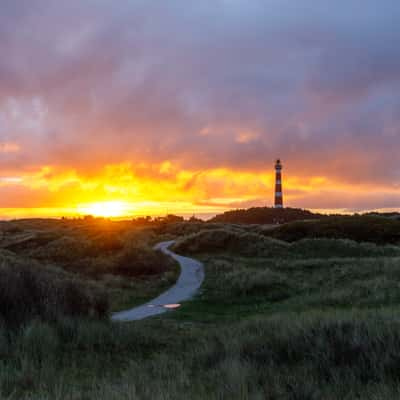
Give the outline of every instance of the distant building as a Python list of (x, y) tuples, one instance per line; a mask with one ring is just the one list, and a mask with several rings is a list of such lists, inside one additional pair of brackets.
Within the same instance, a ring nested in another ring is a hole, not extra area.
[(276, 162), (275, 167), (276, 174), (275, 187), (275, 208), (283, 208), (283, 202), (282, 181), (282, 165), (280, 160), (279, 158)]

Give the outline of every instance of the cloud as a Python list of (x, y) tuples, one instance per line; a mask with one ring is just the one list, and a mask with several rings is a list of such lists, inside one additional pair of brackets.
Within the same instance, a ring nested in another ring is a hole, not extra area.
[[(183, 171), (191, 171), (191, 180), (184, 185), (199, 185), (197, 199), (183, 194), (190, 201), (207, 201), (221, 196), (222, 190), (210, 171), (226, 170), (239, 174), (252, 174), (258, 176), (269, 172), (274, 159), (279, 156), (284, 160), (286, 176), (300, 179), (322, 176), (340, 186), (370, 185), (389, 193), (400, 179), (400, 167), (396, 150), (400, 144), (400, 56), (398, 51), (400, 6), (397, 1), (389, 0), (379, 5), (373, 0), (340, 0), (336, 2), (306, 0), (297, 5), (288, 0), (213, 0), (181, 2), (156, 0), (122, 1), (115, 4), (105, 0), (71, 1), (56, 4), (49, 0), (4, 0), (0, 17), (0, 36), (2, 40), (2, 56), (0, 60), (0, 144), (17, 144), (19, 151), (0, 151), (0, 176), (33, 175), (47, 165), (63, 173), (73, 170), (79, 178), (96, 180), (106, 166), (129, 163), (159, 182), (153, 171), (167, 161)], [(308, 197), (295, 203), (301, 206), (332, 206), (322, 195), (315, 201)], [(253, 197), (260, 198), (249, 185), (240, 185), (244, 201), (255, 201)], [(383, 198), (373, 197), (377, 206), (387, 204)], [(229, 191), (229, 185), (223, 184), (223, 190)]]
[(14, 143), (7, 142), (1, 143), (0, 141), (0, 153), (16, 153), (20, 151), (20, 148), (18, 144)]

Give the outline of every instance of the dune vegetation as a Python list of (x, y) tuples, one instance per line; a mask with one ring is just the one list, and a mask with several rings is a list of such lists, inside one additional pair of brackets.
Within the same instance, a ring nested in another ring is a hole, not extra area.
[(268, 236), (291, 242), (299, 240), (303, 238), (331, 238), (350, 239), (359, 242), (370, 242), (378, 244), (400, 244), (400, 220), (381, 216), (374, 216), (345, 216), (324, 218), (313, 221), (299, 221), (289, 224), (283, 225), (272, 231), (266, 232)]
[(195, 254), (203, 254), (223, 252), (246, 256), (261, 256), (279, 258), (291, 258), (306, 257), (313, 258), (336, 257), (368, 257), (391, 256), (400, 256), (400, 247), (388, 244), (379, 246), (374, 243), (364, 242), (360, 243), (350, 239), (308, 238), (287, 243), (289, 242), (273, 238), (280, 235), (273, 233), (280, 228), (268, 230), (270, 236), (263, 236), (265, 231), (255, 230), (255, 232), (228, 226), (224, 228), (202, 230), (197, 233), (181, 237), (173, 247), (177, 252)]
[(210, 222), (218, 223), (241, 224), (267, 224), (286, 223), (299, 220), (307, 220), (320, 219), (325, 216), (306, 210), (294, 208), (286, 208), (282, 209), (270, 207), (254, 207), (247, 209), (242, 209), (227, 211), (212, 218)]
[(150, 229), (140, 228), (129, 222), (111, 222), (101, 219), (88, 218), (75, 220), (26, 220), (6, 222), (0, 222), (0, 251), (8, 252), (8, 259), (2, 262), (8, 264), (12, 257), (20, 259), (18, 264), (25, 263), (26, 270), (33, 269), (39, 274), (44, 271), (57, 272), (61, 280), (68, 275), (73, 281), (81, 286), (89, 286), (101, 292), (113, 311), (140, 303), (155, 296), (173, 283), (178, 278), (178, 265), (160, 252), (153, 250), (153, 245), (161, 238)]
[[(398, 243), (387, 236), (380, 242), (375, 239), (382, 231), (376, 227), (372, 240), (367, 241), (348, 235), (343, 237), (311, 236), (287, 241), (275, 237), (275, 231), (290, 229), (290, 224), (271, 228), (265, 225), (237, 225), (175, 221), (170, 224), (135, 229), (127, 223), (105, 228), (82, 222), (79, 227), (62, 227), (63, 222), (41, 228), (43, 236), (38, 242), (31, 242), (32, 226), (3, 235), (0, 272), (0, 399), (116, 399), (199, 399), (339, 400), (346, 399), (384, 400), (399, 397), (400, 337), (399, 307), (400, 255)], [(124, 282), (134, 303), (172, 282), (176, 266), (151, 248), (155, 242), (177, 237), (175, 251), (201, 260), (205, 263), (206, 278), (200, 293), (177, 311), (147, 320), (124, 324), (109, 322), (109, 304), (121, 297)], [(80, 265), (71, 253), (75, 245), (80, 258), (93, 263)], [(20, 238), (9, 246), (11, 234)], [(23, 239), (32, 244), (22, 247)]]
[(0, 315), (3, 323), (12, 327), (18, 327), (36, 318), (45, 321), (55, 321), (58, 317), (68, 316), (104, 318), (108, 316), (109, 305), (107, 294), (94, 285), (79, 279), (73, 274), (54, 268), (44, 267), (35, 261), (23, 259), (14, 255), (10, 252), (0, 251)]

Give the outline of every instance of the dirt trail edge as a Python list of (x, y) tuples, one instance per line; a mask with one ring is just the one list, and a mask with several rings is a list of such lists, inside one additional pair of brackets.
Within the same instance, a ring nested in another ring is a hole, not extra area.
[(196, 260), (178, 255), (167, 249), (175, 242), (173, 241), (158, 243), (155, 248), (172, 257), (180, 264), (181, 272), (176, 284), (156, 298), (147, 303), (133, 308), (129, 310), (119, 312), (112, 315), (111, 319), (114, 321), (128, 322), (129, 321), (139, 320), (161, 314), (174, 309), (173, 307), (178, 304), (193, 297), (201, 285), (204, 279), (204, 269), (203, 264)]

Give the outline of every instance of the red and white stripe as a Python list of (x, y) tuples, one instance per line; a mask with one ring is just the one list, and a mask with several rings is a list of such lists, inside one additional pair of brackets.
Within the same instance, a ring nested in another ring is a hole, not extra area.
[(282, 165), (280, 160), (279, 159), (276, 161), (275, 168), (276, 173), (275, 188), (275, 208), (283, 208), (283, 203), (282, 182)]

